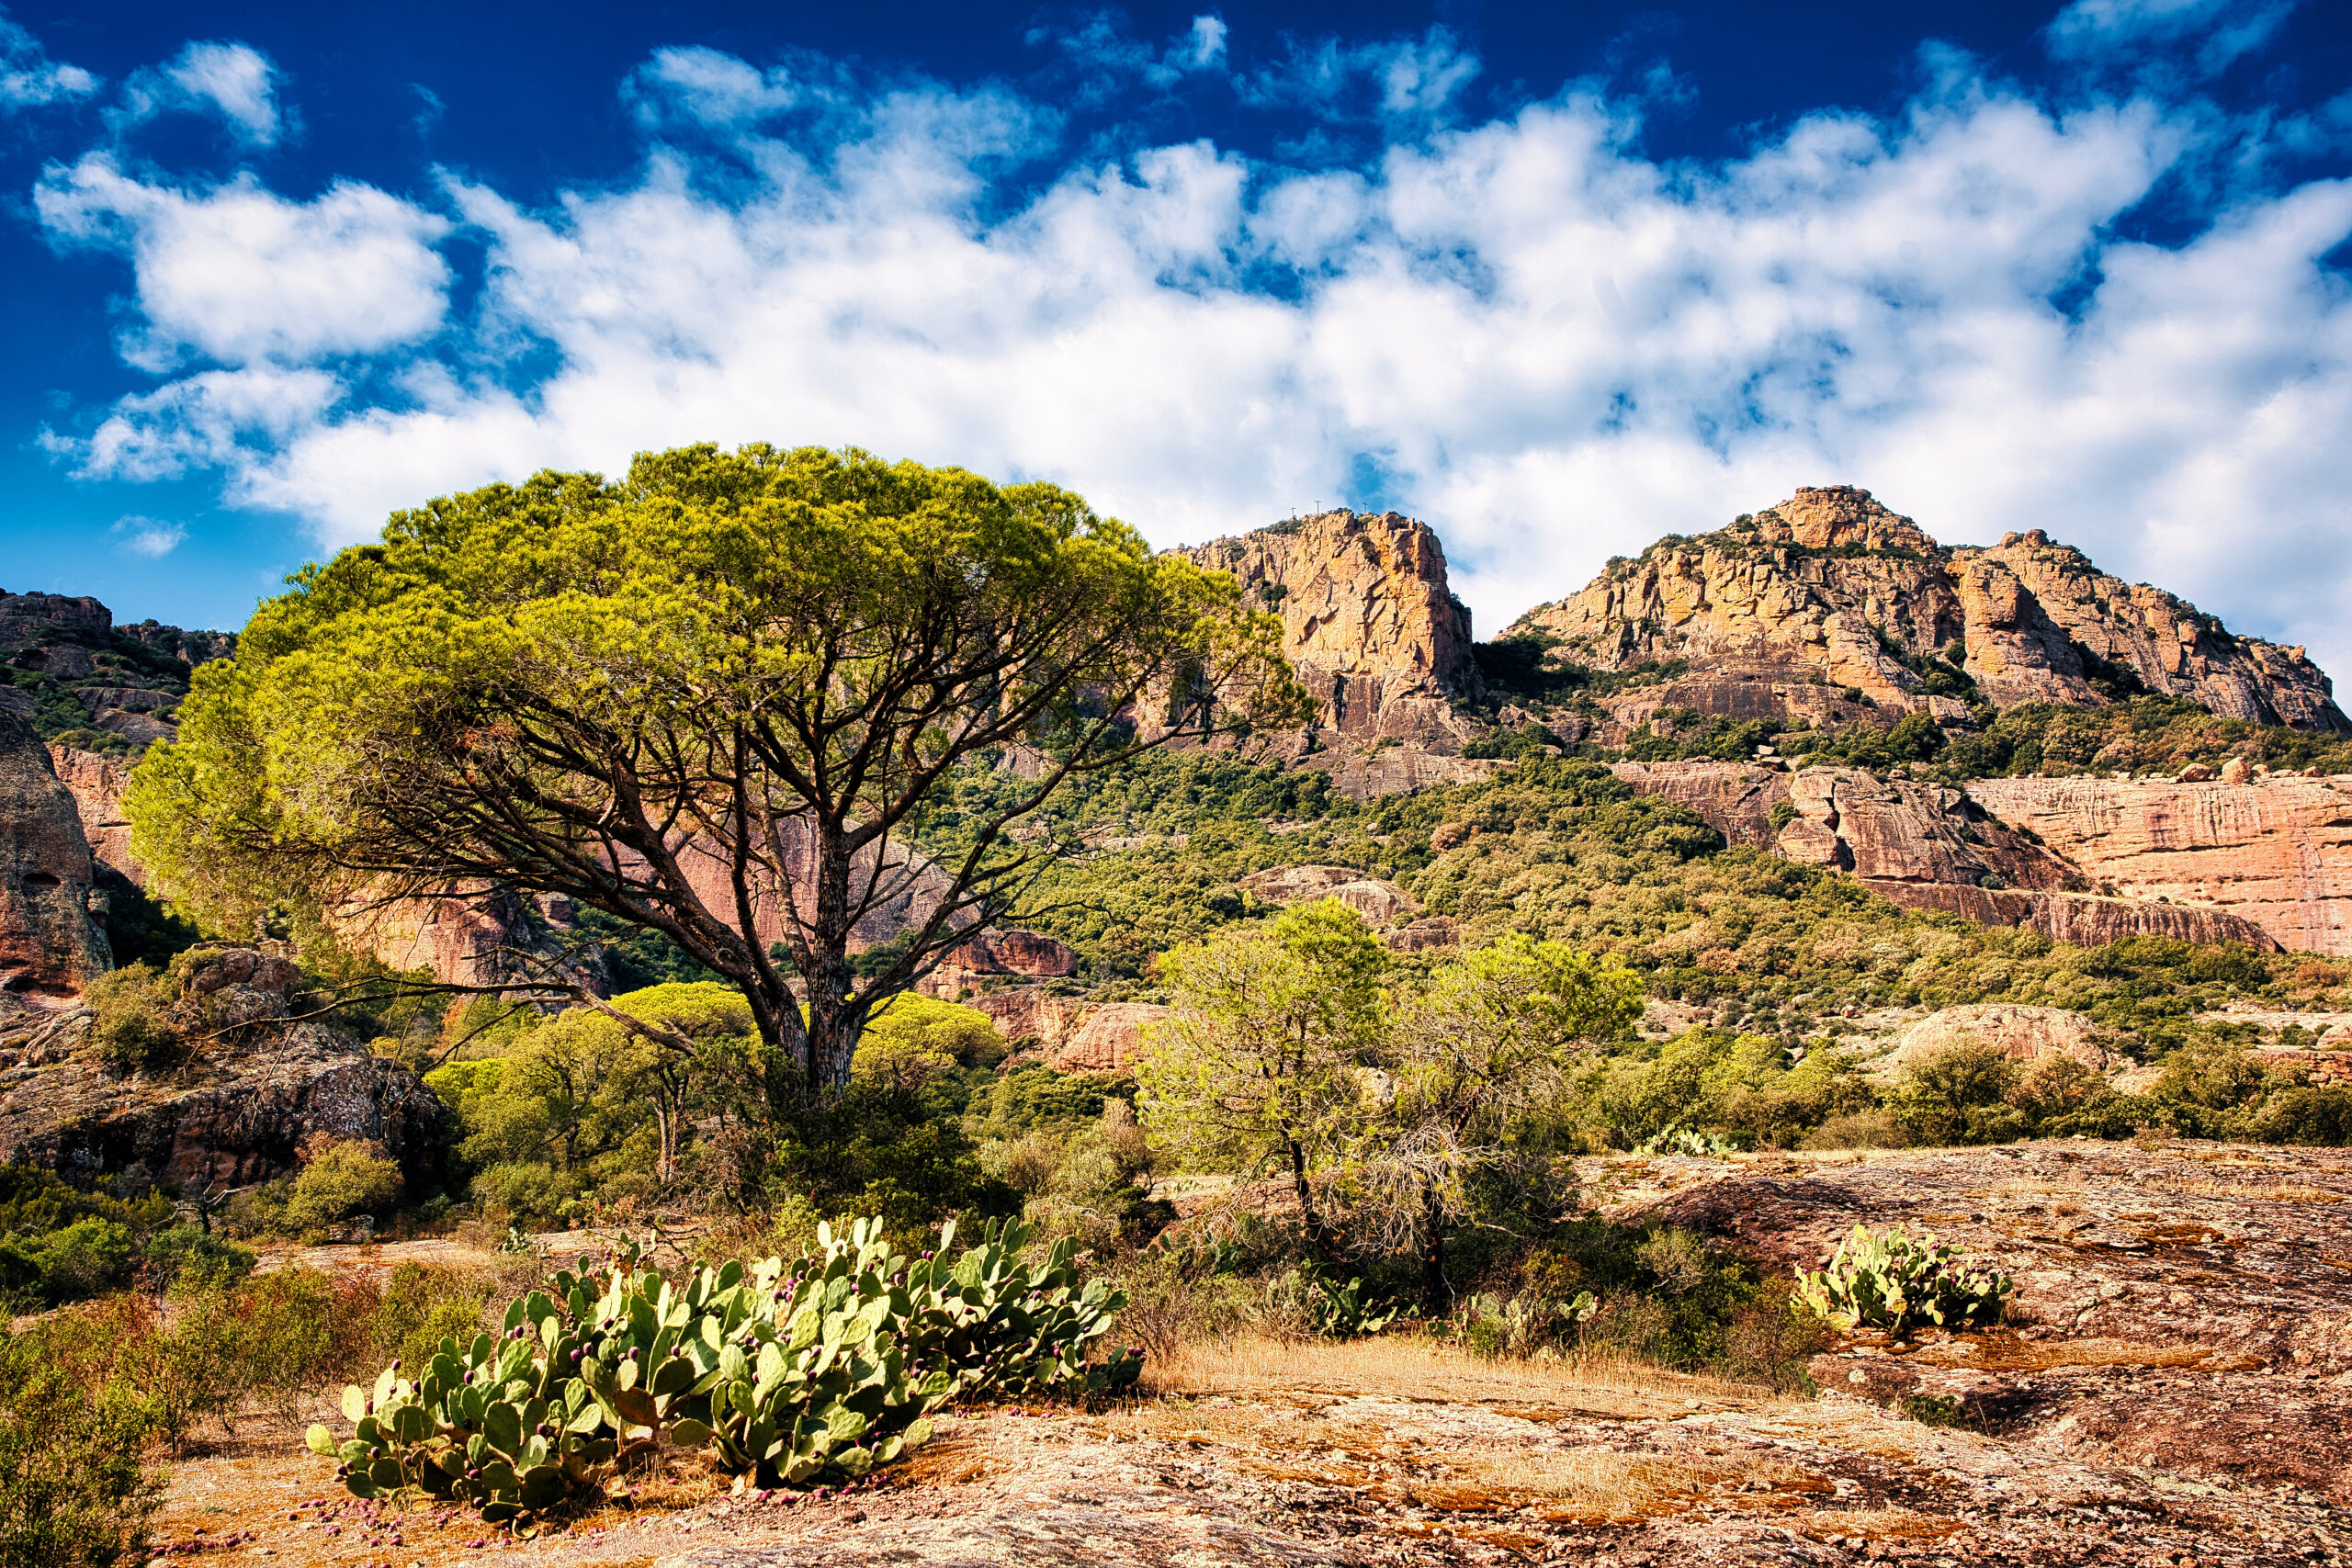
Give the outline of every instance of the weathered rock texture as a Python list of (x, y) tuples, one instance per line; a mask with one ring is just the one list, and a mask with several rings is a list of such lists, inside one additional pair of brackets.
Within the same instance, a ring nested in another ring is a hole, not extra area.
[[(2132, 936), (2154, 935), (2198, 942), (2238, 942), (2266, 951), (2283, 945), (2320, 948), (2308, 933), (2341, 915), (2332, 895), (2314, 894), (2302, 907), (2301, 927), (2258, 920), (2259, 908), (2208, 892), (2158, 903), (2159, 887), (2123, 880), (2075, 857), (2071, 838), (2037, 820), (2010, 818), (2018, 803), (2007, 785), (2098, 784), (2102, 781), (1995, 780), (1959, 788), (1878, 777), (1858, 769), (1815, 765), (1792, 773), (1753, 764), (1693, 761), (1658, 764), (1618, 763), (1611, 771), (1635, 789), (1684, 804), (1732, 842), (1769, 849), (1792, 859), (1849, 873), (1896, 904), (1960, 914), (1979, 923), (2031, 929), (2053, 941), (2093, 946)], [(2317, 850), (2314, 829), (2305, 833), (2314, 847), (2295, 851), (2314, 863), (2313, 888), (2348, 886)], [(2227, 785), (2141, 786), (2123, 784), (2120, 789), (2231, 790)], [(2110, 884), (2132, 897), (2115, 897), (2088, 891)], [(2245, 788), (2291, 790), (2290, 784), (2263, 784)], [(2037, 844), (2019, 829), (2031, 829), (2046, 840)]]
[(525, 895), (504, 886), (459, 889), (440, 897), (403, 898), (372, 906), (350, 906), (331, 915), (329, 922), (341, 941), (397, 970), (425, 969), (444, 984), (493, 985), (523, 980), (554, 980), (582, 984), (600, 995), (610, 992), (610, 977), (601, 954), (574, 938), (577, 912), (571, 900), (556, 894)]
[(74, 728), (111, 732), (135, 750), (175, 735), (175, 713), (195, 666), (233, 652), (234, 636), (214, 632), (190, 632), (150, 621), (117, 627), (110, 611), (95, 598), (37, 593), (0, 595), (0, 666), (9, 685), (0, 686), (0, 705), (29, 716), (46, 711), (39, 722), (44, 738)]
[(13, 712), (0, 711), (0, 989), (55, 998), (77, 995), (84, 982), (111, 966), (110, 952), (89, 910), (96, 871), (71, 795), (58, 778), (29, 722)]
[(285, 958), (238, 948), (209, 950), (187, 969), (186, 998), (173, 1012), (199, 1032), (197, 1055), (182, 1068), (160, 1080), (115, 1077), (86, 1053), (93, 1015), (84, 1009), (0, 1017), (0, 1163), (30, 1163), (81, 1178), (134, 1169), (190, 1187), (247, 1184), (291, 1170), (306, 1138), (373, 1139), (405, 1164), (425, 1154), (444, 1108), (407, 1068), (376, 1056), (322, 1021), (288, 1019), (299, 973)]
[(1420, 904), (1391, 881), (1365, 876), (1352, 868), (1327, 865), (1280, 866), (1245, 875), (1238, 884), (1243, 889), (1269, 902), (1284, 906), (1332, 897), (1358, 912), (1377, 928), (1411, 920), (1420, 913)]
[(1356, 739), (1387, 739), (1442, 743), (1453, 738), (1452, 700), (1478, 690), (1469, 613), (1450, 592), (1442, 547), (1428, 525), (1392, 513), (1375, 515), (1340, 511), (1284, 522), (1237, 538), (1220, 539), (1185, 552), (1197, 565), (1234, 574), (1253, 607), (1274, 610), (1284, 626), (1283, 651), (1319, 705), (1319, 726)]
[(2222, 911), (2257, 926), (2283, 947), (2336, 954), (2352, 953), (2352, 778), (2314, 780), (2290, 776), (2240, 784), (2028, 777), (1983, 780), (1968, 785), (1970, 795), (2005, 822), (2033, 831), (2094, 884), (2140, 900), (2170, 899), (2174, 905)]
[(1114, 1073), (1130, 1071), (1146, 1051), (1145, 1031), (1170, 1012), (1166, 1007), (1145, 1003), (1103, 1003), (1059, 996), (1036, 985), (1015, 985), (963, 995), (955, 999), (985, 1014), (1005, 1040), (1026, 1043), (1046, 1066), (1070, 1072)]
[(130, 826), (122, 806), (130, 771), (118, 760), (70, 747), (52, 744), (47, 748), (56, 776), (71, 795), (93, 857), (142, 888), (146, 883), (145, 873), (130, 852)]
[(1544, 632), (1562, 640), (1559, 657), (1603, 671), (1688, 660), (1689, 670), (1604, 700), (1620, 723), (1638, 723), (1665, 705), (1732, 717), (1884, 722), (1910, 711), (1957, 721), (1967, 713), (1956, 681), (1936, 693), (1937, 660), (1951, 660), (1992, 703), (2104, 703), (2120, 672), (2151, 692), (2192, 699), (2222, 715), (2309, 729), (2352, 732), (2324, 673), (2299, 649), (2235, 636), (2176, 596), (2099, 574), (2081, 554), (2036, 530), (2008, 536), (1994, 548), (1945, 547), (1857, 488), (1807, 489), (1746, 522), (1691, 539), (1669, 536), (1635, 561), (1618, 563), (1577, 595), (1527, 612), (1510, 633)]
[(2081, 1014), (2063, 1009), (2007, 1004), (1973, 1004), (1943, 1009), (1928, 1015), (1905, 1032), (1885, 1064), (1890, 1070), (1905, 1066), (1959, 1043), (1992, 1045), (2015, 1061), (2031, 1063), (2051, 1055), (2064, 1055), (2103, 1073), (2115, 1064), (2097, 1040), (2094, 1028)]

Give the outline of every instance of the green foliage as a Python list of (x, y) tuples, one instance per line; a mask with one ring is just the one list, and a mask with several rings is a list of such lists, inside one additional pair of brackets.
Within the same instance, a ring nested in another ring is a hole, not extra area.
[(237, 1285), (254, 1272), (258, 1258), (254, 1251), (219, 1234), (209, 1232), (196, 1225), (183, 1224), (162, 1230), (148, 1238), (142, 1252), (149, 1277), (167, 1287), (181, 1290), (219, 1290)]
[(1193, 1168), (1232, 1171), (1246, 1179), (1278, 1172), (1289, 1179), (1310, 1237), (1328, 1255), (1333, 1247), (1332, 1227), (1317, 1190), (1318, 1179), (1343, 1161), (1360, 1133), (1356, 1069), (1370, 1065), (1387, 1026), (1383, 988), (1390, 956), (1354, 909), (1327, 899), (1289, 908), (1262, 927), (1220, 931), (1204, 943), (1163, 954), (1160, 966), (1175, 997), (1175, 1013), (1156, 1032), (1138, 1075), (1142, 1104), (1155, 1130), (1173, 1143)]
[(2195, 761), (2215, 766), (2235, 755), (2281, 771), (2317, 768), (2324, 773), (2352, 772), (2352, 744), (2336, 736), (2218, 716), (2199, 705), (2180, 698), (2137, 695), (2095, 707), (2031, 703), (2004, 710), (1979, 734), (1959, 736), (1940, 761), (1940, 775), (1956, 779), (2042, 773), (2056, 774), (2109, 771), (2174, 773)]
[(186, 1058), (187, 1048), (167, 1011), (174, 991), (168, 977), (143, 964), (133, 964), (95, 977), (85, 988), (85, 1001), (97, 1015), (90, 1036), (92, 1046), (109, 1071), (121, 1077), (168, 1074)]
[(1948, 743), (1946, 734), (1929, 715), (1911, 712), (1883, 729), (1866, 724), (1851, 724), (1828, 731), (1807, 731), (1774, 737), (1776, 748), (1792, 759), (1801, 758), (1810, 762), (1832, 762), (1882, 773), (1897, 766), (1915, 766), (1928, 762), (1943, 752)]
[[(860, 977), (847, 953), (868, 889), (852, 892), (855, 872), (918, 831), (940, 782), (961, 761), (1019, 745), (1057, 746), (1075, 768), (1115, 765), (1125, 705), (1171, 681), (1216, 697), (1178, 716), (1201, 734), (1297, 718), (1306, 700), (1281, 658), (1279, 621), (1247, 608), (1232, 578), (1151, 550), (1139, 535), (1051, 484), (997, 485), (964, 470), (882, 462), (862, 452), (749, 446), (727, 455), (707, 445), (636, 457), (624, 479), (551, 472), (394, 513), (382, 540), (306, 569), (254, 615), (231, 659), (198, 670), (179, 735), (136, 773), (126, 802), (140, 855), (173, 902), (221, 929), (243, 929), (273, 903), (316, 908), (385, 875), (464, 876), (563, 896), (666, 939), (745, 994), (760, 1040), (792, 1064), (802, 1095), (826, 1099), (846, 1089), (864, 1018), (956, 941), (957, 910), (1005, 907), (1026, 880), (1028, 854), (993, 818), (948, 874), (956, 887), (890, 966)], [(744, 886), (783, 915), (800, 991), (742, 924), (736, 895)], [(1012, 816), (1035, 810), (1062, 785), (1061, 769), (1031, 780)], [(644, 853), (686, 838), (699, 854)]]
[(398, 1361), (343, 1397), (351, 1438), (312, 1426), (308, 1446), (339, 1461), (338, 1475), (363, 1498), (413, 1492), (473, 1506), (492, 1523), (535, 1514), (662, 1445), (708, 1450), (742, 1487), (861, 1476), (929, 1439), (931, 1412), (956, 1397), (1119, 1389), (1135, 1381), (1141, 1361), (1126, 1353), (1090, 1366), (1084, 1359), (1125, 1302), (1101, 1280), (1080, 1286), (1065, 1240), (1034, 1266), (1018, 1259), (1029, 1235), (1016, 1224), (992, 1228), (949, 1263), (954, 1227), (942, 1228), (938, 1249), (912, 1261), (888, 1250), (878, 1220), (819, 1230), (819, 1247), (789, 1265), (774, 1258), (749, 1270), (733, 1262), (673, 1280), (627, 1253), (596, 1273), (562, 1272), (508, 1308), (502, 1335), (446, 1339), (410, 1380)]
[(201, 933), (195, 924), (154, 899), (137, 885), (101, 871), (107, 900), (104, 922), (114, 962), (122, 968), (141, 966), (162, 970), (173, 957), (201, 941)]
[(2017, 1066), (1996, 1045), (1962, 1042), (1951, 1045), (1907, 1067), (1893, 1099), (1896, 1122), (1915, 1144), (1941, 1146), (2007, 1142), (2027, 1134), (2030, 1119), (2010, 1100), (2019, 1080)]
[(109, 1568), (143, 1560), (153, 1519), (162, 1504), (163, 1479), (143, 1462), (142, 1454), (152, 1423), (152, 1404), (126, 1381), (110, 1382), (93, 1393), (51, 1358), (36, 1337), (0, 1339), (0, 1568)]
[(284, 1213), (285, 1225), (297, 1235), (323, 1230), (358, 1214), (380, 1213), (390, 1209), (401, 1191), (402, 1179), (398, 1163), (386, 1156), (379, 1146), (361, 1139), (334, 1142), (315, 1154), (295, 1178)]
[(1920, 1323), (1952, 1329), (1984, 1325), (1997, 1319), (2013, 1281), (1994, 1270), (1973, 1270), (1952, 1247), (1928, 1234), (1913, 1239), (1900, 1224), (1883, 1235), (1858, 1223), (1823, 1269), (1799, 1275), (1798, 1296), (1823, 1320), (1838, 1328), (1878, 1327), (1895, 1333)]
[(77, 1189), (50, 1171), (25, 1166), (0, 1167), (0, 1303), (28, 1310), (59, 1305), (127, 1283), (145, 1236), (172, 1222), (171, 1202), (151, 1190), (129, 1197), (117, 1193), (118, 1179), (106, 1178), (90, 1190)]

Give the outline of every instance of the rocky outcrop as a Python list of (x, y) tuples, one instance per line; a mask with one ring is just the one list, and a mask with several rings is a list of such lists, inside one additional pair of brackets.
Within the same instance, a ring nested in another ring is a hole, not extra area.
[[(1871, 890), (1905, 908), (1956, 913), (1982, 924), (2030, 929), (2053, 941), (2094, 946), (2132, 936), (2154, 935), (2197, 942), (2234, 942), (2269, 951), (2287, 940), (2239, 910), (2205, 897), (2195, 903), (2160, 902), (2143, 890), (2127, 898), (2093, 893), (2100, 874), (2075, 859), (2069, 842), (2037, 821), (2010, 818), (2017, 805), (2004, 785), (2072, 783), (2075, 781), (1987, 781), (1962, 789), (1877, 776), (1850, 767), (1815, 766), (1786, 773), (1759, 765), (1697, 761), (1664, 764), (1615, 763), (1615, 775), (1644, 794), (1661, 795), (1687, 806), (1732, 842), (1770, 849), (1788, 858), (1850, 874)], [(2219, 785), (2161, 787), (2228, 789)]]
[(1383, 927), (1411, 919), (1420, 913), (1420, 905), (1394, 883), (1364, 875), (1351, 868), (1328, 865), (1281, 866), (1244, 875), (1238, 886), (1267, 902), (1283, 906), (1333, 897), (1363, 916), (1373, 926)]
[(1948, 1008), (1930, 1014), (1905, 1031), (1884, 1065), (1893, 1069), (1907, 1066), (1959, 1043), (1991, 1045), (2012, 1060), (2029, 1064), (2054, 1055), (2070, 1057), (2103, 1073), (2116, 1064), (2098, 1042), (2093, 1025), (2079, 1013), (2064, 1009), (2007, 1004), (1978, 1004)]
[(2098, 886), (2139, 900), (2171, 899), (2171, 907), (2217, 911), (2253, 924), (2283, 947), (2336, 954), (2352, 953), (2352, 779), (2279, 777), (2243, 784), (2028, 777), (1981, 780), (1969, 784), (1969, 795), (2006, 823), (2032, 831)]
[(90, 912), (95, 870), (71, 794), (59, 781), (31, 724), (15, 713), (0, 711), (0, 990), (56, 998), (75, 996), (87, 980), (111, 966), (111, 953)]
[(505, 886), (452, 890), (444, 896), (401, 898), (377, 905), (352, 904), (332, 913), (328, 922), (341, 941), (396, 970), (427, 969), (440, 982), (460, 985), (492, 985), (549, 979), (582, 985), (600, 995), (611, 991), (610, 975), (601, 953), (576, 934), (577, 912), (571, 899), (554, 894), (524, 895)]
[(186, 1066), (160, 1079), (116, 1077), (86, 1051), (93, 1015), (83, 1009), (0, 1018), (0, 1163), (31, 1164), (81, 1178), (128, 1171), (190, 1188), (244, 1185), (291, 1171), (306, 1140), (370, 1139), (412, 1166), (429, 1153), (444, 1108), (408, 1068), (377, 1056), (323, 1021), (287, 1018), (299, 974), (286, 959), (246, 948), (204, 950), (186, 968), (184, 1010), (197, 1033), (197, 1055)]
[(95, 858), (140, 886), (146, 886), (145, 874), (130, 852), (130, 826), (122, 804), (130, 770), (117, 760), (70, 747), (53, 744), (47, 748), (56, 777), (72, 796), (84, 835)]
[(1008, 1041), (1025, 1043), (1037, 1059), (1057, 1070), (1102, 1074), (1131, 1071), (1146, 1049), (1145, 1030), (1170, 1012), (1166, 1007), (1143, 1003), (1102, 1003), (1057, 996), (1035, 985), (1019, 985), (963, 995), (956, 1000), (988, 1016), (999, 1033)]
[(1386, 739), (1444, 746), (1458, 739), (1452, 716), (1453, 699), (1477, 694), (1469, 612), (1449, 591), (1443, 548), (1429, 525), (1396, 513), (1364, 514), (1343, 510), (1290, 520), (1236, 538), (1223, 538), (1184, 552), (1196, 565), (1233, 574), (1251, 606), (1273, 611), (1283, 623), (1283, 652), (1318, 705), (1318, 727), (1359, 741)]
[(1634, 561), (1618, 561), (1578, 595), (1529, 611), (1505, 634), (1557, 639), (1554, 658), (1609, 672), (1652, 671), (1652, 682), (1601, 699), (1619, 724), (1641, 724), (1663, 705), (1743, 720), (1885, 723), (1906, 713), (1927, 713), (1941, 723), (1964, 720), (1971, 690), (1999, 705), (2035, 701), (2096, 705), (2132, 688), (2194, 700), (2222, 715), (2309, 729), (2352, 733), (2324, 676), (2301, 650), (2235, 636), (2176, 596), (2099, 574), (2081, 554), (2034, 530), (2010, 535), (1993, 549), (1947, 548), (1857, 488), (1800, 489), (1791, 500), (1696, 539), (1669, 535)]
[(45, 739), (81, 729), (118, 736), (130, 752), (176, 736), (175, 716), (194, 667), (234, 652), (234, 635), (164, 626), (152, 620), (118, 627), (107, 606), (88, 596), (0, 593), (0, 705), (35, 717)]

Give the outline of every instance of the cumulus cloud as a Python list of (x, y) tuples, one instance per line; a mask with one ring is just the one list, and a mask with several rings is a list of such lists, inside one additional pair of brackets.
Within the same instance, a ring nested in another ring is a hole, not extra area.
[(129, 515), (119, 520), (108, 532), (116, 541), (116, 548), (123, 553), (147, 559), (159, 559), (174, 551), (187, 537), (185, 525), (140, 515)]
[(108, 153), (90, 153), (73, 165), (50, 168), (34, 196), (37, 211), (54, 243), (120, 250), (132, 263), (140, 324), (121, 339), (125, 359), (143, 368), (166, 371), (192, 357), (230, 365), (381, 353), (435, 332), (445, 315), (451, 272), (433, 245), (448, 231), (448, 221), (366, 185), (339, 181), (310, 202), (291, 202), (266, 189), (250, 172), (212, 188), (187, 190), (128, 174)]
[(71, 64), (53, 61), (32, 35), (0, 10), (0, 113), (87, 97), (97, 90), (101, 81), (95, 74)]
[[(390, 507), (548, 465), (614, 471), (635, 451), (697, 440), (820, 442), (1066, 482), (1171, 546), (1340, 502), (1411, 511), (1438, 525), (1485, 633), (1663, 533), (1706, 530), (1809, 483), (1859, 482), (1953, 543), (2044, 526), (2123, 575), (2178, 589), (2242, 628), (2286, 637), (2352, 672), (2352, 637), (2337, 614), (2352, 575), (2352, 300), (2328, 257), (2352, 232), (2352, 184), (2321, 181), (2235, 196), (2180, 241), (2119, 239), (2123, 219), (2227, 127), (2146, 89), (2048, 100), (1939, 51), (1899, 114), (1813, 114), (1728, 161), (1668, 164), (1640, 152), (1640, 105), (1577, 87), (1481, 121), (1462, 107), (1476, 62), (1435, 31), (1384, 45), (1303, 43), (1240, 85), (1288, 113), (1331, 82), (1334, 118), (1386, 127), (1361, 157), (1255, 161), (1199, 139), (1086, 154), (1033, 189), (998, 172), (1008, 151), (1034, 156), (1055, 111), (1006, 90), (898, 82), (847, 101), (832, 77), (823, 139), (787, 129), (809, 80), (705, 51), (665, 51), (630, 79), (631, 101), (725, 133), (725, 152), (657, 142), (638, 175), (537, 208), (453, 178), (446, 199), (489, 258), (464, 332), (439, 332), (449, 297), (437, 218), (362, 186), (294, 205), (248, 182), (192, 194), (137, 181), (102, 160), (51, 173), (40, 211), (61, 241), (116, 245), (133, 258), (142, 324), (129, 351), (216, 364), (118, 403), (89, 438), (56, 443), (88, 472), (142, 476), (220, 466), (235, 498), (305, 515), (328, 547), (373, 536)], [(281, 258), (269, 288), (214, 285), (221, 254)]]
[(141, 68), (126, 80), (118, 103), (107, 111), (107, 120), (119, 133), (161, 115), (173, 112), (204, 114), (217, 118), (240, 143), (256, 148), (275, 145), (284, 130), (277, 97), (277, 71), (267, 59), (246, 44), (232, 42), (193, 41), (169, 64)]

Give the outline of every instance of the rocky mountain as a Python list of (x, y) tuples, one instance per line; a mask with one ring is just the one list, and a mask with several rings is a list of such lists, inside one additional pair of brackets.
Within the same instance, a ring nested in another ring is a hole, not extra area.
[(1367, 514), (1342, 510), (1290, 519), (1238, 537), (1221, 538), (1182, 552), (1199, 566), (1233, 574), (1252, 607), (1274, 612), (1283, 623), (1283, 651), (1318, 706), (1306, 730), (1276, 741), (1274, 750), (1290, 761), (1332, 772), (1343, 792), (1361, 798), (1475, 776), (1481, 771), (1460, 759), (1461, 748), (1487, 727), (1464, 708), (1485, 694), (1473, 648), (1471, 613), (1451, 592), (1442, 545), (1428, 524), (1395, 513)]
[(108, 607), (88, 596), (0, 592), (0, 707), (30, 720), (42, 739), (64, 741), (84, 751), (135, 755), (149, 744), (174, 736), (176, 710), (195, 667), (234, 651), (233, 633), (184, 630), (150, 621), (118, 626)]
[(1504, 635), (1547, 644), (1549, 666), (1639, 679), (1599, 698), (1619, 726), (1636, 726), (1668, 705), (1738, 719), (1883, 724), (1909, 712), (1964, 724), (1973, 702), (2097, 704), (2136, 692), (2188, 698), (2222, 716), (2317, 731), (2352, 732), (2326, 678), (2301, 649), (2237, 636), (2175, 595), (2101, 573), (2079, 552), (2034, 529), (2007, 535), (1993, 548), (1946, 547), (1858, 488), (1800, 488), (1792, 499), (1697, 538), (1668, 536), (1634, 560), (1619, 559), (1578, 594), (1528, 611)]

